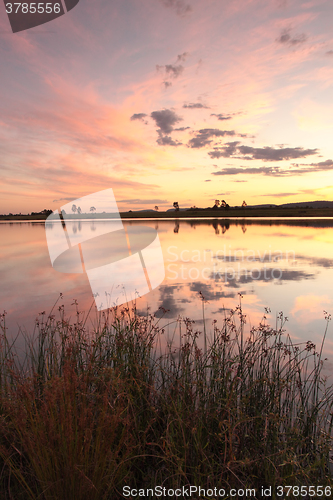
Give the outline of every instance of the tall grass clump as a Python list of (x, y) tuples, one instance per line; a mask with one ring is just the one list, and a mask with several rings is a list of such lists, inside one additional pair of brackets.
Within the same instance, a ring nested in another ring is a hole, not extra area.
[(9, 343), (6, 332), (5, 315), (1, 315), (0, 378), (0, 416), (1, 498), (54, 500), (123, 499), (122, 487), (128, 485), (134, 488), (153, 488), (158, 484), (172, 489), (195, 484), (204, 488), (255, 488), (258, 499), (261, 486), (296, 485), (333, 485), (330, 473), (330, 464), (333, 393), (322, 374), (322, 345), (318, 353), (313, 343), (295, 345), (284, 331), (285, 319), (281, 313), (275, 328), (268, 326), (265, 316), (258, 327), (247, 330), (241, 304), (218, 322), (214, 320), (211, 334), (204, 329), (204, 343), (201, 349), (201, 334), (189, 318), (178, 319), (179, 338), (162, 349), (157, 347), (165, 335), (156, 318), (150, 314), (139, 315), (135, 308), (114, 308), (98, 314), (94, 321), (77, 310), (75, 321), (69, 321), (62, 306), (47, 316), (42, 312), (36, 323), (35, 335), (26, 339), (26, 356), (18, 357), (14, 344)]

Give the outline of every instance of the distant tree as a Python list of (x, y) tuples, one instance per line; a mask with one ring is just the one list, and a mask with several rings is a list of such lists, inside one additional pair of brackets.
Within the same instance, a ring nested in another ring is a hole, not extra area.
[(179, 211), (179, 206), (178, 202), (174, 202), (173, 205), (173, 206), (175, 209), (175, 211)]
[(76, 213), (77, 209), (76, 205), (74, 204), (73, 203), (72, 208), (73, 213)]
[(157, 212), (159, 209), (159, 208), (160, 207), (156, 206), (154, 207)]
[(221, 207), (222, 207), (226, 208), (227, 204), (224, 199), (223, 201), (222, 199), (221, 203)]
[(92, 213), (96, 212), (96, 209), (93, 205), (91, 208), (90, 206), (90, 210)]
[(242, 206), (242, 207), (246, 207), (247, 205), (246, 201), (243, 201)]
[(77, 211), (79, 215), (80, 214), (82, 213), (81, 207), (77, 207)]
[(220, 206), (220, 201), (219, 200), (215, 200), (215, 203), (213, 207), (211, 208), (216, 209)]
[(191, 210), (196, 210), (197, 208), (195, 205), (191, 207)]

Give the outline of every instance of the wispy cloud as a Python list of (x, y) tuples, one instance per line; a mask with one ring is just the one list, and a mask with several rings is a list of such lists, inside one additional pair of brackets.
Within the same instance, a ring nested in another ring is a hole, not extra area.
[(256, 174), (275, 175), (279, 175), (279, 170), (277, 166), (276, 168), (270, 167), (227, 167), (223, 169), (215, 172), (212, 172), (212, 175), (217, 176), (235, 175), (240, 174)]
[(291, 33), (291, 29), (286, 29), (282, 31), (281, 35), (277, 38), (277, 42), (278, 42), (285, 45), (291, 46), (295, 46), (303, 43), (307, 41), (307, 35), (303, 33), (292, 36), (291, 37), (290, 31)]
[(176, 65), (169, 64), (162, 66), (156, 65), (156, 69), (159, 71), (163, 69), (164, 69), (167, 76), (174, 78), (176, 78), (181, 75), (184, 69), (184, 66), (180, 65)]
[(132, 115), (130, 119), (132, 121), (136, 120), (140, 120), (140, 121), (144, 122), (144, 118), (148, 115), (144, 113), (136, 113)]
[(222, 121), (227, 120), (233, 119), (231, 118), (233, 117), (229, 114), (225, 114), (219, 113), (218, 114), (214, 113), (210, 115), (212, 116), (216, 116), (218, 120)]
[(157, 142), (159, 145), (166, 146), (181, 146), (182, 144), (180, 141), (176, 140), (176, 141), (171, 138), (171, 136), (164, 135), (160, 134), (159, 139), (158, 137)]
[(190, 148), (200, 148), (204, 147), (212, 142), (212, 138), (217, 137), (233, 136), (236, 135), (234, 131), (214, 129), (212, 128), (205, 128), (207, 129), (202, 129), (197, 132), (195, 137), (189, 140), (188, 144)]
[(150, 116), (155, 122), (158, 128), (158, 131), (163, 134), (167, 134), (171, 133), (173, 129), (175, 124), (183, 119), (177, 115), (173, 110), (169, 109), (165, 109), (163, 110), (153, 111)]
[[(333, 164), (332, 160), (328, 160), (324, 162), (320, 162), (322, 165), (316, 164), (311, 164), (314, 166), (303, 167), (296, 164), (292, 167), (284, 168), (278, 166), (270, 167), (266, 166), (258, 167), (227, 167), (215, 172), (212, 172), (212, 175), (218, 176), (223, 175), (252, 174), (263, 174), (269, 176), (283, 177), (288, 176), (297, 176), (301, 175), (308, 174), (320, 171), (326, 171), (333, 170)], [(311, 191), (307, 190), (308, 194), (312, 194)], [(265, 196), (264, 194), (259, 196)]]
[(177, 15), (182, 16), (184, 16), (192, 11), (192, 8), (190, 4), (188, 4), (183, 0), (160, 0), (162, 4), (166, 7), (171, 9), (175, 11)]
[(183, 53), (178, 55), (177, 58), (177, 62), (185, 62), (187, 58), (189, 55), (189, 53), (187, 52), (183, 52)]
[(156, 67), (157, 72), (163, 72), (165, 80), (163, 82), (164, 88), (166, 89), (172, 86), (172, 82), (168, 79), (176, 80), (184, 71), (184, 65), (178, 63), (184, 63), (186, 60), (189, 54), (188, 52), (184, 52), (178, 55), (175, 64), (169, 64), (161, 65), (157, 64)]
[(239, 142), (230, 142), (223, 146), (214, 148), (214, 150), (208, 153), (211, 158), (232, 157), (236, 157), (248, 160), (278, 161), (288, 160), (298, 158), (303, 158), (312, 155), (318, 154), (318, 149), (305, 149), (301, 147), (286, 148), (284, 147), (268, 147), (258, 148), (242, 145), (238, 146)]
[[(172, 110), (168, 109), (163, 109), (165, 110), (153, 111), (150, 116), (155, 122), (158, 128), (157, 131), (159, 136), (156, 142), (161, 146), (181, 146), (182, 144), (180, 141), (172, 139), (173, 138), (169, 135), (174, 129), (174, 125), (183, 119)], [(184, 130), (187, 128), (183, 128)]]
[(209, 107), (199, 102), (197, 103), (195, 103), (183, 104), (183, 108), (190, 109), (209, 109)]
[[(306, 164), (302, 164), (302, 166), (319, 167), (319, 168), (324, 170), (333, 168), (333, 162), (332, 158), (327, 160), (315, 163)], [(300, 166), (297, 164), (292, 164), (298, 166)]]
[(58, 199), (54, 199), (53, 202), (54, 203), (61, 201), (71, 201), (75, 199), (76, 199), (76, 195), (74, 195), (70, 197), (63, 197)]
[(157, 198), (149, 199), (129, 198), (131, 199), (122, 199), (117, 202), (122, 203), (124, 203), (132, 205), (152, 205), (157, 204), (161, 205), (164, 204), (168, 204), (169, 202), (168, 200), (164, 199)]
[(272, 197), (270, 198), (278, 197), (276, 198), (283, 197), (296, 196), (300, 193), (294, 192), (281, 192), (279, 193), (267, 193), (261, 194), (258, 196), (265, 197)]

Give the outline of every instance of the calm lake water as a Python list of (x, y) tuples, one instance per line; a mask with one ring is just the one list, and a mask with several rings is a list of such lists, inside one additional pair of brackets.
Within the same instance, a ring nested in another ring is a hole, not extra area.
[[(196, 321), (196, 329), (203, 329), (202, 301), (199, 292), (205, 299), (205, 321), (207, 331), (212, 330), (213, 319), (220, 322), (226, 312), (239, 304), (239, 292), (242, 296), (243, 311), (247, 316), (247, 328), (257, 326), (265, 313), (265, 308), (270, 308), (271, 312), (267, 317), (270, 324), (275, 327), (276, 318), (281, 310), (288, 319), (285, 327), (295, 342), (313, 341), (319, 348), (325, 329), (324, 311), (333, 314), (333, 273), (332, 238), (333, 219), (310, 220), (259, 221), (255, 220), (238, 221), (212, 220), (156, 220), (123, 221), (125, 227), (140, 230), (140, 226), (147, 226), (157, 230), (163, 253), (165, 269), (165, 279), (157, 288), (137, 300), (137, 309), (143, 313), (149, 308), (150, 312), (162, 317), (161, 305), (166, 311), (160, 321), (167, 325), (167, 334), (177, 332), (177, 319), (188, 317)], [(11, 338), (16, 336), (20, 328), (31, 334), (36, 316), (43, 311), (49, 313), (61, 292), (67, 313), (74, 319), (75, 311), (74, 298), (78, 301), (80, 310), (87, 311), (94, 301), (86, 274), (61, 273), (52, 268), (47, 246), (44, 222), (15, 222), (11, 223), (0, 223), (0, 274), (1, 278), (0, 299), (0, 312), (7, 311), (6, 321)], [(324, 353), (328, 358), (324, 365), (327, 373), (333, 373), (333, 326), (329, 325)], [(94, 224), (89, 221), (76, 224), (75, 232), (84, 231), (84, 224)]]

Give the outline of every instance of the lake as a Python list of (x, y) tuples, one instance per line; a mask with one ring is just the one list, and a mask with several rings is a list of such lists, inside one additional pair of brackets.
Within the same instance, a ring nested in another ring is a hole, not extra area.
[[(197, 329), (203, 329), (203, 313), (207, 332), (212, 331), (212, 321), (221, 322), (222, 318), (241, 301), (247, 322), (247, 330), (258, 325), (268, 307), (267, 320), (273, 327), (281, 310), (288, 318), (285, 327), (295, 343), (311, 340), (319, 348), (326, 326), (324, 311), (333, 312), (332, 282), (333, 277), (332, 237), (333, 219), (319, 219), (251, 220), (195, 219), (122, 221), (129, 233), (144, 232), (143, 226), (156, 230), (161, 244), (165, 269), (165, 277), (162, 283), (147, 294), (135, 300), (139, 313), (146, 314), (148, 306), (150, 312), (155, 314), (166, 328), (167, 335), (177, 335), (180, 317), (195, 320)], [(21, 329), (31, 336), (36, 317), (44, 310), (48, 315), (56, 301), (55, 314), (59, 305), (64, 303), (67, 314), (74, 318), (76, 313), (74, 300), (78, 302), (80, 311), (88, 311), (92, 305), (91, 322), (97, 313), (89, 282), (86, 273), (76, 274), (59, 272), (52, 267), (46, 239), (45, 222), (1, 222), (0, 227), (0, 272), (1, 278), (0, 301), (0, 312), (7, 311), (6, 324), (10, 338), (14, 338)], [(324, 353), (328, 358), (324, 365), (327, 374), (333, 373), (333, 331), (330, 324), (325, 344)], [(97, 222), (85, 221), (73, 225), (73, 233), (95, 231)], [(23, 350), (23, 344), (19, 335), (18, 342)], [(64, 298), (59, 299), (60, 292)]]

